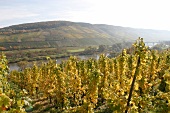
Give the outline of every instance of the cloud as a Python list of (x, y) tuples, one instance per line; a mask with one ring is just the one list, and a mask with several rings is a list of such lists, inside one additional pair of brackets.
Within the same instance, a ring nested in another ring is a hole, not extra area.
[(143, 28), (170, 29), (168, 24), (170, 19), (169, 11), (170, 9), (168, 0), (112, 0), (47, 0), (0, 0), (0, 13), (1, 15), (0, 20), (1, 26), (12, 24), (24, 23), (40, 21), (59, 20), (65, 20), (77, 22), (86, 22), (96, 24), (106, 24), (122, 26), (129, 27)]
[(40, 15), (32, 12), (29, 12), (29, 11), (22, 9), (17, 10), (19, 9), (2, 9), (1, 8), (0, 13), (2, 16), (0, 17), (0, 21), (11, 20), (16, 19), (20, 19), (30, 17), (34, 17)]

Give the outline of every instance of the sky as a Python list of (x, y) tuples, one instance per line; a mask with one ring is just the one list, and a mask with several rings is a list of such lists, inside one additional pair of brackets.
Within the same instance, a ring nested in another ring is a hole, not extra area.
[(46, 21), (56, 21), (60, 20), (78, 22), (82, 22), (94, 24), (105, 24), (119, 26), (137, 28), (151, 29), (166, 30), (170, 30), (170, 17), (169, 10), (170, 12), (169, 0), (0, 0), (0, 28), (12, 25), (17, 25), (17, 24), (37, 22)]

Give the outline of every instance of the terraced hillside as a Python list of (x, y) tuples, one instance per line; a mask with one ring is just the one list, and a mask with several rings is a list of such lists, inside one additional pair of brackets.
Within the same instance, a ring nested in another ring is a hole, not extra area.
[(107, 25), (98, 24), (98, 25), (94, 24), (84, 23), (79, 23), (64, 21), (50, 21), (48, 22), (29, 23), (25, 24), (15, 25), (9, 27), (1, 28), (0, 31), (0, 49), (2, 50), (15, 49), (39, 48), (60, 47), (88, 46), (99, 45), (113, 45), (111, 44), (127, 41), (132, 41), (137, 37), (144, 37), (146, 41), (150, 41), (149, 40), (153, 41), (158, 41), (163, 39), (166, 40), (170, 37), (170, 32), (168, 31), (151, 30), (141, 29), (136, 29), (123, 27)]

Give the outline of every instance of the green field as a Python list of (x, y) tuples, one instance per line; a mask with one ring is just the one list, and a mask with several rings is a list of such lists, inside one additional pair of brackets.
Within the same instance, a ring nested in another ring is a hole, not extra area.
[(83, 48), (81, 49), (71, 49), (67, 50), (67, 52), (74, 53), (78, 52), (82, 52), (86, 49)]

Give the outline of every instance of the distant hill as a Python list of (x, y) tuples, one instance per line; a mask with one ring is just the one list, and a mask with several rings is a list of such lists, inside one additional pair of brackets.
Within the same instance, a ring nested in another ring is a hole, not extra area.
[(0, 47), (11, 48), (9, 47), (22, 48), (32, 48), (53, 47), (62, 47), (79, 46), (83, 46), (104, 45), (111, 45), (115, 43), (124, 42), (128, 41), (129, 42), (136, 40), (139, 37), (143, 37), (146, 41), (150, 41), (169, 40), (170, 38), (170, 31), (155, 30), (143, 29), (137, 29), (125, 27), (116, 26), (99, 24), (80, 23), (65, 21), (51, 21), (47, 22), (43, 22), (31, 23), (16, 25), (11, 26), (3, 28), (0, 29)]

